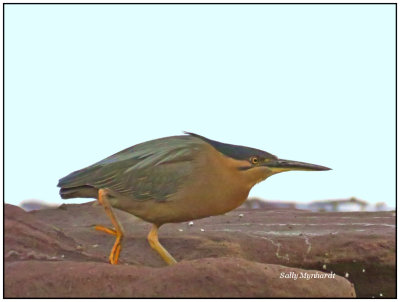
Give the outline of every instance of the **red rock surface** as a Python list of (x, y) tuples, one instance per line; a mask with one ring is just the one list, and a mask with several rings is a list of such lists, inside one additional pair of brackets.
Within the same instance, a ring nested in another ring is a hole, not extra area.
[[(225, 215), (198, 220), (191, 227), (186, 223), (164, 225), (160, 231), (160, 241), (180, 263), (168, 268), (149, 246), (146, 239), (150, 226), (131, 215), (115, 210), (126, 231), (126, 237), (121, 255), (121, 265), (113, 266), (106, 263), (114, 238), (93, 229), (94, 224), (111, 225), (102, 208), (92, 203), (75, 205), (64, 205), (59, 208), (28, 212), (11, 205), (5, 205), (5, 297), (197, 297), (354, 297), (353, 283), (358, 297), (395, 297), (395, 217), (393, 212), (319, 213), (291, 210), (236, 210)], [(281, 272), (305, 273), (305, 270), (316, 270), (328, 273), (332, 271), (337, 275), (332, 279), (280, 279)]]
[(206, 258), (189, 261), (183, 261), (173, 266), (158, 268), (154, 268), (142, 266), (122, 265), (112, 266), (106, 263), (67, 261), (17, 261), (6, 266), (7, 279), (17, 281), (18, 285), (11, 286), (7, 280), (6, 297), (143, 297), (335, 297), (354, 297), (354, 289), (348, 281), (341, 277), (329, 279), (300, 279), (296, 280), (279, 278), (280, 273), (301, 272), (316, 273), (316, 271), (308, 271), (290, 268), (277, 265), (270, 265), (253, 262), (237, 258), (227, 258)]

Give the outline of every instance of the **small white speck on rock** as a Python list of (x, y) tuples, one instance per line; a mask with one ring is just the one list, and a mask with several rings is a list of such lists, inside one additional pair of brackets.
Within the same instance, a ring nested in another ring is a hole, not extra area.
[(362, 272), (365, 273), (367, 271), (364, 269), (362, 269)]
[(349, 277), (349, 273), (347, 271), (345, 274), (346, 279), (347, 278)]
[(188, 224), (189, 226), (193, 226), (194, 222), (193, 224), (193, 221), (192, 221), (188, 222)]
[(325, 271), (327, 267), (326, 264), (323, 264), (322, 268), (323, 268)]
[(178, 229), (179, 232), (183, 232), (183, 229)]
[(378, 296), (383, 297), (383, 294), (381, 293), (378, 294), (380, 295)]
[(240, 219), (241, 218), (245, 215), (241, 213), (242, 214), (239, 214)]
[(200, 230), (201, 232), (205, 232), (205, 231), (202, 227)]

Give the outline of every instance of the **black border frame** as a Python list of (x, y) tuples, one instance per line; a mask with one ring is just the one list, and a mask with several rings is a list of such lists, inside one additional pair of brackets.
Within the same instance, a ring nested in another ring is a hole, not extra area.
[[(396, 276), (396, 299), (397, 297), (397, 224), (398, 220), (397, 215), (397, 2), (388, 2), (382, 3), (376, 2), (372, 3), (352, 2), (320, 2), (316, 3), (298, 2), (291, 2), (281, 3), (277, 2), (265, 3), (261, 3), (253, 2), (245, 3), (201, 2), (186, 2), (182, 3), (166, 2), (156, 2), (148, 3), (144, 2), (132, 3), (117, 2), (113, 3), (67, 2), (51, 2), (47, 3), (33, 2), (16, 2), (14, 3), (3, 3), (3, 47), (3, 83), (3, 139), (3, 283), (3, 299), (38, 299), (40, 298), (10, 298), (5, 297), (5, 245), (5, 238), (4, 234), (5, 226), (5, 146), (5, 7), (12, 5), (394, 5), (395, 7), (395, 123), (396, 127), (395, 132), (395, 180), (396, 184), (395, 191), (396, 196), (395, 199), (396, 203), (395, 207), (396, 219), (395, 237), (396, 253), (396, 260), (395, 264)], [(64, 299), (73, 299), (77, 298), (84, 299), (113, 299), (111, 298), (91, 298), (69, 297)], [(320, 298), (303, 298), (298, 297), (290, 299), (322, 299)], [(117, 298), (120, 299), (147, 299), (145, 298)], [(327, 299), (349, 299), (347, 298), (324, 298)], [(57, 299), (44, 297), (39, 299)], [(394, 298), (381, 297), (384, 299), (392, 299)], [(276, 298), (274, 299), (287, 299), (289, 298)], [(174, 298), (177, 299), (188, 299), (186, 298)]]

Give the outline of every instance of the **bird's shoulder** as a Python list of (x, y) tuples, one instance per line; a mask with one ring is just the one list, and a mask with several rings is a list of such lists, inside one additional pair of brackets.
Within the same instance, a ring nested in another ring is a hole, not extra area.
[(60, 180), (58, 186), (61, 187), (71, 187), (84, 185), (88, 185), (98, 188), (109, 188), (124, 194), (133, 196), (137, 199), (150, 199), (163, 200), (169, 195), (175, 192), (177, 188), (191, 173), (193, 167), (192, 163), (207, 143), (193, 136), (174, 136), (154, 140), (135, 145), (110, 156), (86, 168), (73, 172)]
[(127, 170), (141, 169), (171, 163), (192, 160), (197, 153), (204, 147), (205, 143), (194, 136), (184, 136), (172, 136), (149, 141), (132, 146), (110, 156), (94, 164), (94, 166), (102, 166), (113, 165), (123, 163)]
[(195, 137), (185, 136), (176, 136), (143, 143), (124, 150), (104, 160), (101, 164), (105, 164), (103, 171), (112, 170), (114, 173), (103, 173), (109, 177), (98, 180), (94, 185), (104, 185), (124, 195), (130, 196), (137, 200), (150, 200), (163, 201), (167, 200), (170, 195), (175, 193), (181, 184), (190, 177), (193, 167), (193, 162), (198, 154), (206, 144)]

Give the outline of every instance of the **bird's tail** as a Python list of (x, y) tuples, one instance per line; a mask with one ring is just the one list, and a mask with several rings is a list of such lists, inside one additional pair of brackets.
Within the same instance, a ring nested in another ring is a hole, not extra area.
[(90, 186), (85, 185), (83, 186), (74, 187), (68, 188), (61, 188), (59, 193), (62, 199), (79, 198), (97, 198), (98, 196), (98, 189), (95, 188)]

